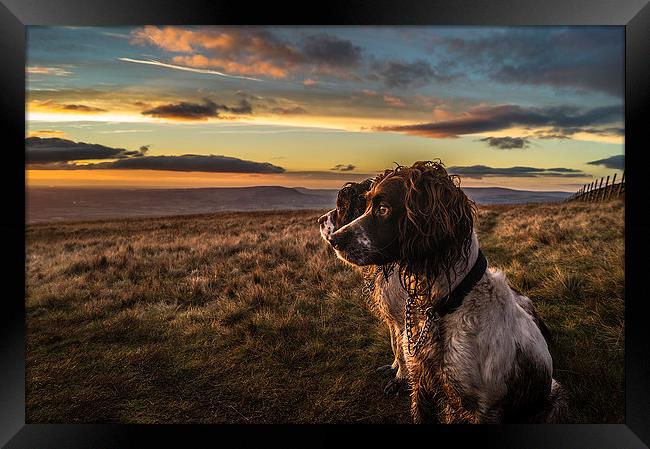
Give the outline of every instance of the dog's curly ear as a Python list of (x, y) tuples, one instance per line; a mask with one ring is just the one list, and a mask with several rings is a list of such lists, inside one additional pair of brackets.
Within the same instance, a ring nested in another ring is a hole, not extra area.
[(442, 164), (438, 162), (417, 162), (411, 167), (401, 170), (405, 191), (405, 212), (400, 225), (400, 271), (404, 285), (413, 295), (428, 295), (437, 277), (441, 275), (449, 276), (459, 262), (467, 262), (471, 243), (472, 233), (476, 211), (474, 202), (469, 199), (459, 186), (459, 178), (448, 175)]
[(363, 214), (366, 208), (366, 200), (365, 193), (370, 190), (372, 183), (372, 179), (366, 179), (360, 183), (352, 182), (347, 182), (338, 193), (337, 198), (337, 228), (349, 223)]

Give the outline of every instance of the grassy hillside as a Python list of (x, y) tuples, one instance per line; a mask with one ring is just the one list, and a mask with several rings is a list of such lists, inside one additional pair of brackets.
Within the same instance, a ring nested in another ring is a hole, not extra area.
[[(360, 273), (338, 261), (320, 239), (316, 220), (320, 211), (238, 213), (29, 226), (27, 230), (27, 422), (409, 422), (407, 397), (384, 398), (381, 390), (386, 380), (374, 368), (392, 361), (388, 333), (362, 300)], [(622, 203), (603, 204), (558, 204), (480, 207), (479, 239), (490, 264), (505, 269), (513, 286), (530, 295), (555, 337), (556, 376), (570, 390), (571, 422), (623, 422), (623, 351), (624, 227)]]

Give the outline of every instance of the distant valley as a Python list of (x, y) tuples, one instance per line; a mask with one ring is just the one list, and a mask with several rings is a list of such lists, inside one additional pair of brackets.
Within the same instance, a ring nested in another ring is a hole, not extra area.
[[(323, 189), (291, 188), (276, 186), (259, 186), (255, 187), (180, 189), (118, 189), (27, 187), (26, 204), (26, 217), (28, 223), (92, 220), (116, 218), (199, 214), (223, 211), (242, 211), (296, 209), (324, 209), (331, 208), (335, 205), (337, 189)], [(526, 191), (503, 188), (473, 188), (469, 187), (464, 189), (468, 196), (480, 204), (516, 204), (532, 202), (546, 202), (559, 201), (569, 196), (569, 192), (546, 192)]]

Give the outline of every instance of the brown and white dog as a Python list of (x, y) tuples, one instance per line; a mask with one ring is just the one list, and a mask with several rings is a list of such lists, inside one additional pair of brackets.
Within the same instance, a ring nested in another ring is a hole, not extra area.
[(414, 310), (438, 307), (440, 302), (462, 282), (479, 258), (479, 243), (474, 229), (475, 207), (458, 185), (456, 177), (449, 176), (440, 162), (418, 162), (410, 167), (399, 166), (376, 177), (365, 194), (366, 206), (360, 216), (345, 224), (337, 220), (331, 230), (322, 230), (326, 220), (321, 218), (321, 233), (334, 248), (338, 257), (354, 265), (382, 267), (376, 270), (375, 293), (379, 290), (383, 303), (395, 306), (387, 314), (399, 330), (395, 332), (401, 340), (401, 349), (395, 350), (397, 366), (403, 371), (405, 364), (411, 391), (412, 414), (415, 422), (474, 423), (505, 422), (557, 422), (566, 407), (560, 385), (552, 377), (552, 360), (542, 331), (543, 325), (535, 313), (531, 300), (510, 288), (503, 273), (493, 268), (488, 269), (473, 285), (458, 307), (433, 322), (418, 351), (410, 352), (411, 344), (405, 330), (404, 310), (407, 299), (416, 304)]

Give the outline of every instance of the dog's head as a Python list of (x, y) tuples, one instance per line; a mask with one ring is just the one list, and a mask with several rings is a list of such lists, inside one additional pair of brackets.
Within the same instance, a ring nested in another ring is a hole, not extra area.
[(366, 179), (360, 183), (350, 182), (346, 183), (337, 194), (336, 208), (321, 216), (318, 220), (320, 227), (321, 236), (327, 241), (334, 232), (363, 214), (366, 208), (366, 201), (365, 194), (371, 189), (372, 179)]
[(448, 175), (442, 162), (417, 162), (410, 167), (399, 166), (376, 177), (371, 188), (365, 195), (366, 207), (362, 215), (330, 234), (328, 239), (340, 258), (357, 265), (374, 265), (397, 264), (404, 284), (431, 286), (438, 276), (453, 271), (459, 262), (466, 261), (469, 255), (476, 206), (459, 187), (459, 177)]

